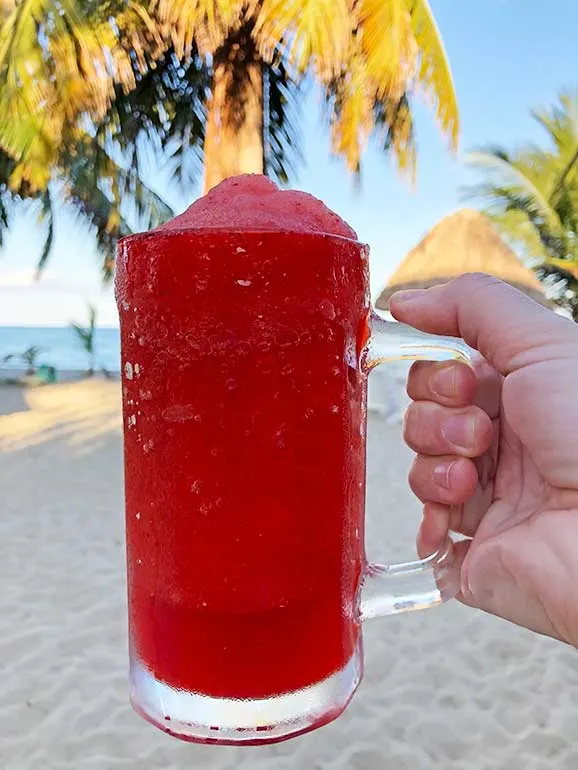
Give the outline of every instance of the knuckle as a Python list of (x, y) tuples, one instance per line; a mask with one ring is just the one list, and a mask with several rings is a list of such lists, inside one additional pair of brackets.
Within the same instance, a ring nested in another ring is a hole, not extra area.
[(416, 399), (421, 396), (427, 395), (430, 391), (429, 380), (433, 372), (440, 367), (434, 362), (428, 361), (416, 361), (411, 366), (407, 380), (406, 391), (410, 397)]
[(421, 488), (422, 477), (421, 468), (421, 464), (419, 456), (414, 459), (408, 474), (408, 480), (410, 487), (415, 494), (419, 496), (418, 489)]
[(403, 438), (406, 444), (415, 451), (425, 452), (427, 454), (432, 444), (432, 439), (437, 444), (437, 434), (439, 433), (432, 424), (431, 405), (426, 402), (422, 402), (416, 401), (409, 405), (406, 411), (403, 422)]
[(416, 404), (412, 402), (408, 407), (405, 412), (403, 419), (402, 432), (403, 438), (406, 443), (411, 439), (413, 424), (414, 416), (416, 409)]
[(484, 293), (489, 290), (494, 291), (498, 288), (507, 285), (497, 277), (491, 275), (479, 272), (472, 272), (470, 273), (465, 273), (457, 277), (452, 283), (455, 290), (468, 302), (472, 302), (476, 296)]
[(456, 284), (467, 287), (478, 288), (502, 284), (503, 282), (495, 276), (480, 272), (468, 272), (470, 273), (465, 273), (459, 276), (455, 279)]

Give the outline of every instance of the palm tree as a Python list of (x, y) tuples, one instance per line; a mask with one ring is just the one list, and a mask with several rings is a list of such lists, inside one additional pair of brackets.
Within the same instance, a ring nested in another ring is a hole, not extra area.
[(31, 376), (36, 373), (38, 356), (42, 352), (42, 348), (35, 346), (30, 346), (19, 356), (26, 364), (26, 375)]
[(0, 172), (0, 224), (14, 197), (34, 198), (45, 215), (50, 236), (52, 197), (60, 194), (95, 226), (108, 268), (115, 239), (135, 227), (149, 227), (171, 216), (167, 205), (141, 181), (142, 157), (151, 148), (168, 158), (176, 177), (185, 184), (204, 166), (205, 189), (237, 173), (265, 173), (285, 183), (299, 157), (298, 112), (304, 86), (315, 79), (321, 88), (333, 151), (344, 158), (349, 169), (358, 174), (367, 141), (374, 134), (403, 170), (414, 173), (416, 163), (410, 95), (419, 87), (433, 105), (439, 124), (455, 146), (459, 129), (455, 92), (447, 58), (428, 0), (101, 0), (3, 0), (4, 16), (0, 30)]
[(467, 190), (468, 194), (478, 199), (503, 235), (524, 258), (532, 260), (539, 276), (543, 278), (561, 305), (566, 306), (578, 321), (578, 93), (560, 95), (558, 104), (548, 109), (534, 112), (533, 116), (547, 133), (548, 145), (543, 147), (532, 145), (509, 151), (501, 147), (492, 147), (469, 155), (469, 162), (484, 174), (485, 180)]
[(95, 369), (95, 358), (96, 326), (97, 312), (95, 306), (87, 302), (88, 316), (88, 326), (83, 326), (74, 322), (70, 322), (70, 326), (76, 334), (79, 341), (87, 354), (89, 364), (87, 372), (87, 377), (93, 377)]

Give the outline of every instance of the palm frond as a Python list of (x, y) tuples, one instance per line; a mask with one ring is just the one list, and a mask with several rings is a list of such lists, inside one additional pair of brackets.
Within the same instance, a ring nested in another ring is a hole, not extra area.
[(570, 181), (571, 175), (577, 171), (578, 165), (578, 138), (574, 149), (570, 157), (564, 166), (555, 184), (551, 194), (551, 200), (555, 200), (563, 191), (567, 182)]
[(270, 61), (275, 51), (282, 48), (292, 66), (301, 74), (311, 67), (323, 83), (327, 83), (340, 73), (349, 47), (352, 30), (352, 20), (348, 0), (301, 0), (297, 2), (288, 2), (284, 0), (263, 0), (250, 5), (256, 14), (254, 33), (259, 49), (266, 61)]
[(536, 263), (543, 262), (548, 256), (548, 250), (542, 239), (538, 230), (524, 211), (517, 208), (499, 207), (496, 203), (496, 199), (490, 197), (491, 207), (486, 208), (485, 212), (504, 239), (512, 248), (516, 252), (522, 255), (524, 259)]
[(96, 307), (91, 303), (87, 304), (89, 315), (89, 329), (92, 334), (96, 327), (97, 312)]
[(520, 206), (527, 209), (538, 221), (542, 221), (556, 237), (564, 238), (564, 234), (557, 214), (544, 193), (535, 185), (524, 171), (516, 166), (515, 161), (506, 160), (503, 154), (498, 154), (491, 152), (475, 152), (469, 154), (466, 159), (472, 166), (485, 168), (489, 173), (497, 172), (507, 183), (501, 187), (511, 191), (511, 198), (520, 201)]
[(381, 132), (383, 149), (387, 152), (392, 152), (401, 172), (409, 172), (411, 179), (415, 179), (417, 159), (413, 119), (408, 96), (404, 93), (399, 100), (391, 99), (374, 103), (374, 118), (377, 129)]
[(398, 100), (405, 91), (407, 83), (411, 81), (417, 69), (418, 48), (412, 27), (412, 19), (407, 0), (359, 0), (357, 7), (359, 22), (359, 35), (368, 78), (374, 83), (377, 100), (393, 99)]
[(8, 230), (9, 226), (8, 205), (6, 198), (6, 193), (0, 193), (0, 249), (4, 244), (4, 233)]
[(126, 164), (136, 169), (138, 148), (146, 142), (160, 154), (164, 154), (172, 172), (184, 188), (188, 188), (201, 171), (206, 111), (205, 104), (210, 84), (210, 74), (200, 58), (196, 53), (185, 61), (180, 61), (174, 50), (170, 49), (158, 59), (155, 68), (142, 75), (138, 75), (136, 87), (126, 94), (122, 88), (117, 87), (114, 103), (106, 114), (96, 124), (99, 141), (116, 144), (124, 155)]
[[(99, 30), (105, 29), (108, 35), (107, 24), (115, 34), (115, 43), (112, 49), (112, 63), (110, 67), (112, 78), (112, 90), (111, 99), (105, 106), (107, 110), (118, 94), (118, 89), (114, 86), (119, 86), (126, 94), (134, 89), (142, 76), (155, 67), (158, 59), (168, 47), (169, 29), (150, 13), (146, 4), (139, 0), (115, 0), (121, 6), (115, 11), (113, 21), (108, 21), (108, 17), (101, 10)], [(93, 109), (92, 116), (96, 117)]]
[(74, 330), (85, 349), (87, 349), (87, 346), (90, 342), (90, 332), (79, 324), (74, 322), (70, 322), (70, 328)]
[(92, 374), (94, 365), (95, 339), (97, 311), (95, 306), (91, 303), (87, 303), (88, 319), (88, 325), (84, 326), (75, 322), (70, 322), (69, 326), (76, 334), (80, 343), (89, 356), (89, 374)]
[(449, 135), (453, 146), (457, 148), (459, 132), (459, 113), (454, 83), (447, 55), (440, 32), (432, 12), (428, 0), (413, 0), (411, 11), (411, 23), (417, 45), (419, 49), (419, 58), (420, 62), (418, 76), (419, 82), (433, 101), (437, 117), (443, 130)]
[(38, 18), (43, 13), (47, 0), (22, 0), (22, 2), (15, 3), (12, 9), (2, 21), (2, 25), (0, 29), (0, 71), (6, 80), (14, 73), (15, 57), (19, 50), (28, 50), (35, 45), (36, 37), (34, 26)]
[[(568, 248), (567, 234), (560, 221), (553, 230), (549, 223), (545, 222), (533, 199), (506, 185), (491, 184), (470, 188), (470, 196), (486, 203), (488, 215), (502, 212), (507, 215), (511, 215), (511, 223), (516, 212), (523, 219), (534, 232), (541, 242), (541, 250), (547, 254), (566, 255)], [(529, 237), (522, 232), (520, 242), (526, 241)]]
[[(55, 36), (64, 31), (63, 38), (69, 37), (75, 28), (68, 15), (74, 0), (64, 0), (63, 6), (52, 0), (25, 0), (17, 4), (0, 29), (0, 146), (18, 162), (11, 179), (11, 189), (18, 189), (24, 181), (37, 190), (44, 190), (48, 183), (60, 140), (62, 128), (66, 116), (63, 107), (70, 99), (59, 104), (56, 98), (57, 87), (64, 72), (54, 71), (54, 61), (51, 57), (51, 45)], [(67, 58), (66, 67), (73, 68), (73, 63)]]
[(0, 29), (0, 147), (17, 162), (12, 172), (9, 182), (11, 188), (16, 191), (24, 184), (29, 184), (36, 189), (44, 189), (48, 182), (58, 134), (58, 124), (51, 123), (46, 108), (50, 87), (42, 73), (44, 65), (44, 53), (38, 39), (38, 30), (47, 11), (49, 0), (24, 0), (14, 5), (12, 12), (4, 20)]
[(12, 174), (14, 166), (14, 161), (4, 152), (0, 148), (0, 249), (3, 245), (4, 241), (4, 233), (9, 229), (9, 219), (12, 200), (13, 195), (9, 189), (9, 180)]
[(497, 148), (473, 158), (485, 175), (482, 182), (469, 188), (468, 192), (480, 200), (502, 234), (522, 255), (535, 261), (534, 269), (555, 301), (571, 311), (574, 318), (578, 320), (578, 174), (575, 166), (578, 160), (578, 94), (560, 96), (559, 104), (532, 114), (548, 134), (549, 146), (529, 145), (511, 153)]
[(292, 79), (282, 58), (274, 57), (273, 63), (264, 66), (264, 155), (265, 165), (264, 172), (282, 184), (287, 183), (301, 161), (299, 120), (300, 116), (300, 101), (303, 83)]
[(52, 198), (49, 189), (46, 189), (42, 197), (42, 219), (47, 223), (47, 230), (41, 254), (36, 266), (36, 279), (39, 279), (44, 269), (51, 254), (54, 238), (54, 216)]
[(549, 257), (544, 260), (546, 264), (554, 267), (570, 275), (576, 280), (578, 281), (578, 260), (562, 259)]
[(332, 150), (345, 159), (348, 169), (354, 173), (359, 174), (362, 155), (374, 126), (374, 95), (372, 85), (368, 78), (366, 64), (359, 36), (355, 36), (351, 42), (348, 58), (339, 75), (332, 80), (328, 86), (325, 94), (331, 129)]
[(135, 87), (137, 74), (146, 70), (162, 52), (165, 46), (162, 33), (143, 5), (136, 0), (108, 3), (117, 9), (114, 24), (101, 7), (78, 0), (21, 0), (0, 28), (0, 144), (18, 162), (10, 184), (13, 190), (25, 182), (38, 191), (45, 190), (58, 159), (64, 133), (87, 114), (97, 119), (107, 112), (115, 96), (115, 82), (127, 91)]
[(567, 271), (561, 270), (553, 266), (546, 263), (542, 263), (534, 268), (538, 277), (543, 283), (550, 297), (554, 303), (563, 308), (570, 313), (573, 319), (578, 322), (578, 280), (575, 280)]
[(556, 155), (561, 157), (573, 153), (578, 137), (578, 94), (570, 92), (559, 94), (558, 103), (544, 108), (531, 110), (531, 115), (542, 127), (545, 131), (548, 139), (551, 143)]
[(152, 13), (156, 15), (169, 31), (171, 41), (179, 58), (188, 58), (196, 45), (205, 54), (212, 54), (221, 46), (230, 30), (236, 28), (242, 23), (244, 16), (243, 9), (245, 0), (153, 0), (151, 7)]
[(82, 219), (93, 228), (99, 250), (103, 260), (105, 278), (111, 278), (117, 239), (138, 230), (148, 230), (171, 218), (173, 211), (159, 194), (146, 185), (140, 177), (137, 150), (129, 158), (123, 157), (106, 132), (96, 131), (93, 137), (86, 133), (75, 146), (62, 153), (61, 170), (64, 187), (64, 199)]
[(27, 374), (34, 374), (36, 369), (36, 362), (38, 357), (41, 352), (44, 352), (44, 349), (38, 346), (30, 346), (20, 354), (20, 359), (26, 363), (27, 367)]

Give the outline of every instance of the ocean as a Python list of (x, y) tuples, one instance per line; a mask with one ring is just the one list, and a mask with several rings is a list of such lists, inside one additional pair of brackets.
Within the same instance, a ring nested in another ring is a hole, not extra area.
[[(36, 363), (53, 365), (59, 372), (83, 372), (89, 367), (87, 357), (74, 331), (67, 327), (0, 327), (0, 369), (21, 370), (26, 366), (18, 356), (28, 347), (35, 346), (42, 348)], [(408, 400), (405, 394), (405, 383), (410, 363), (402, 361), (390, 363), (387, 367), (383, 366), (373, 371), (369, 379), (369, 390), (368, 397), (369, 407), (396, 421), (406, 408)], [(114, 328), (99, 328), (96, 332), (96, 367), (103, 367), (112, 372), (118, 373), (120, 369), (120, 341), (119, 330)], [(2, 363), (2, 359), (9, 354), (15, 354), (15, 358), (6, 363)]]
[[(24, 368), (20, 354), (28, 348), (34, 346), (39, 347), (41, 350), (36, 363), (52, 365), (61, 371), (85, 371), (88, 367), (87, 356), (75, 332), (70, 327), (16, 327), (0, 326), (0, 368), (15, 370)], [(120, 368), (120, 341), (119, 330), (114, 328), (97, 328), (95, 335), (96, 367), (103, 367), (112, 372), (118, 372)], [(2, 363), (7, 355), (15, 355), (10, 361)]]

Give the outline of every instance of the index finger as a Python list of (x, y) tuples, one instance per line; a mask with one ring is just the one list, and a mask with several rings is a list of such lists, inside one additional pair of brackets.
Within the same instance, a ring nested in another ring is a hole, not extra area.
[(423, 331), (438, 334), (463, 338), (469, 346), (479, 351), (501, 374), (506, 375), (540, 359), (546, 349), (549, 355), (559, 349), (562, 356), (575, 336), (574, 324), (539, 304), (508, 284), (491, 276), (482, 274), (465, 274), (445, 284), (426, 289), (401, 291), (392, 295), (389, 302), (390, 311), (395, 318)]

